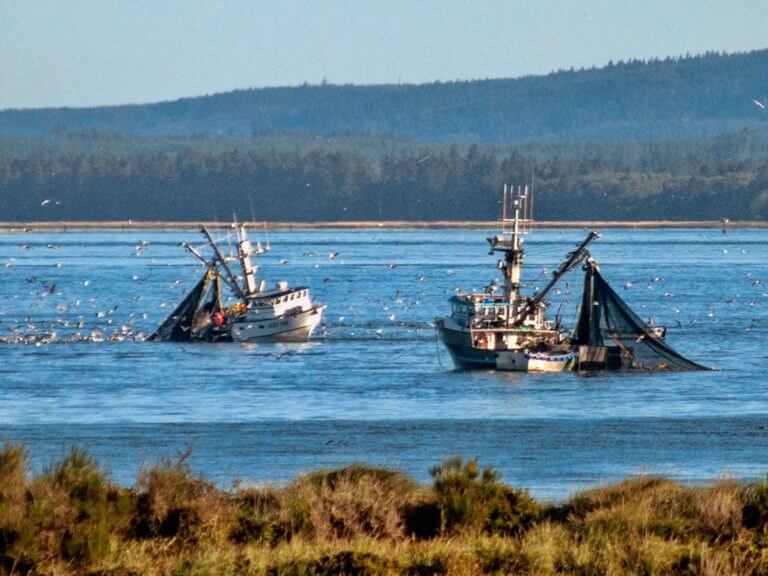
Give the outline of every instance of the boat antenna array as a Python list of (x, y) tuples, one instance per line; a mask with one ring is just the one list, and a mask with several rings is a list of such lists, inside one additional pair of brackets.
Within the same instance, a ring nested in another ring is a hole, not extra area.
[[(503, 188), (501, 230), (502, 234), (516, 233), (521, 235), (531, 233), (534, 221), (533, 216), (534, 200), (533, 187), (519, 185), (516, 187), (512, 185), (504, 184)], [(509, 231), (508, 226), (512, 227), (513, 232)]]

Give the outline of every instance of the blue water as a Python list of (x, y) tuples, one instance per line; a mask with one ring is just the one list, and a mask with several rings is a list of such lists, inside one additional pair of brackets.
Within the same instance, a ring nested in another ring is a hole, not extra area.
[[(437, 347), (431, 321), (448, 310), (447, 301), (456, 287), (480, 287), (498, 274), (484, 239), (491, 231), (473, 230), (372, 231), (331, 230), (271, 233), (272, 252), (260, 260), (265, 278), (310, 284), (315, 299), (328, 305), (326, 322), (313, 341), (304, 345), (186, 345), (141, 342), (171, 310), (202, 272), (178, 243), (200, 238), (195, 231), (26, 233), (0, 235), (0, 338), (0, 372), (4, 391), (0, 399), (0, 438), (26, 442), (38, 468), (73, 444), (87, 445), (120, 483), (133, 484), (140, 465), (193, 447), (193, 468), (226, 486), (236, 479), (278, 482), (310, 469), (361, 461), (403, 469), (425, 481), (430, 467), (452, 454), (475, 458), (500, 470), (505, 480), (547, 498), (561, 498), (575, 490), (635, 473), (658, 472), (689, 482), (706, 481), (725, 474), (753, 479), (768, 472), (768, 383), (765, 378), (768, 283), (768, 232), (744, 230), (606, 230), (591, 249), (606, 278), (639, 314), (669, 327), (668, 341), (684, 355), (718, 369), (714, 372), (538, 375), (455, 371), (445, 350)], [(587, 234), (584, 230), (537, 231), (528, 239), (524, 278), (530, 291), (543, 284), (564, 255)], [(552, 316), (558, 308), (569, 325), (575, 316), (581, 280), (577, 270), (553, 294)]]

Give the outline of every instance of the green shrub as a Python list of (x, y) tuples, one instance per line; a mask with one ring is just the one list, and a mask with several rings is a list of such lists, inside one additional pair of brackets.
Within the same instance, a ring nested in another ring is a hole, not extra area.
[(768, 478), (765, 480), (748, 484), (742, 487), (740, 497), (742, 504), (742, 521), (744, 526), (749, 529), (764, 533), (768, 531)]
[(277, 491), (269, 489), (249, 489), (240, 491), (233, 496), (235, 520), (229, 537), (238, 544), (248, 543), (264, 543), (274, 546), (280, 542), (289, 540), (291, 536), (281, 516), (281, 503)]
[(0, 451), (0, 560), (7, 574), (22, 563), (29, 569), (24, 560), (23, 548), (20, 544), (26, 511), (26, 496), (29, 466), (26, 449), (20, 445), (14, 445), (6, 443)]
[(419, 496), (416, 484), (402, 473), (358, 465), (353, 465), (337, 470), (316, 472), (303, 476), (280, 491), (283, 522), (289, 534), (328, 539), (341, 539), (363, 536), (399, 539), (404, 537), (404, 510)]
[(446, 460), (441, 465), (430, 470), (434, 480), (433, 487), (441, 512), (442, 528), (447, 532), (463, 529), (508, 535), (516, 534), (530, 526), (541, 515), (541, 507), (524, 491), (515, 489), (499, 483), (499, 474), (489, 467), (480, 469), (476, 460), (470, 460), (465, 463), (458, 457)]
[(113, 534), (120, 531), (126, 525), (131, 507), (131, 499), (127, 492), (111, 484), (106, 475), (87, 451), (74, 446), (68, 455), (60, 461), (49, 466), (30, 485), (27, 497), (25, 528), (25, 546), (30, 555), (44, 558), (52, 554), (58, 554), (67, 561), (82, 565), (97, 561), (109, 553)]
[(227, 522), (231, 517), (227, 500), (213, 484), (193, 474), (187, 462), (189, 451), (175, 460), (163, 459), (157, 464), (141, 470), (137, 484), (137, 493), (136, 505), (131, 525), (132, 533), (139, 538), (164, 537), (174, 537), (182, 541), (195, 542), (205, 536), (213, 537), (218, 528), (227, 536), (230, 532)]
[(631, 478), (614, 485), (587, 490), (578, 493), (562, 506), (552, 510), (551, 515), (561, 520), (569, 519), (578, 520), (585, 518), (593, 510), (609, 508), (635, 499), (640, 495), (670, 487), (678, 488), (676, 484), (663, 478), (652, 476), (640, 476)]

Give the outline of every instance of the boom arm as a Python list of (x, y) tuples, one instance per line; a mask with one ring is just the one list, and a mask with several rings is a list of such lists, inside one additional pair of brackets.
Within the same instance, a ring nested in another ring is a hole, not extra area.
[(234, 275), (231, 271), (227, 263), (225, 258), (205, 226), (201, 226), (201, 230), (208, 240), (214, 251), (216, 258), (220, 263), (226, 273), (225, 279), (237, 296), (243, 300), (245, 300), (245, 296), (242, 290), (238, 284)]
[(550, 290), (556, 285), (560, 278), (575, 267), (581, 260), (588, 255), (587, 246), (595, 239), (601, 237), (598, 231), (592, 230), (585, 240), (573, 251), (569, 253), (564, 261), (553, 274), (551, 279), (544, 288), (534, 295), (518, 315), (517, 324), (543, 300)]

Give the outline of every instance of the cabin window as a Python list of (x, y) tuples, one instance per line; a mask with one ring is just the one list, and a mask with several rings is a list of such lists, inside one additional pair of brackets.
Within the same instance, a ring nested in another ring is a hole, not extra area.
[(461, 303), (453, 303), (452, 305), (452, 309), (454, 313), (459, 314), (466, 314), (467, 310), (467, 307)]

